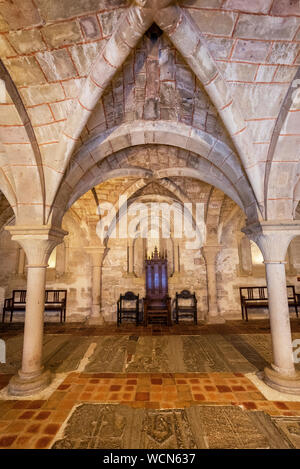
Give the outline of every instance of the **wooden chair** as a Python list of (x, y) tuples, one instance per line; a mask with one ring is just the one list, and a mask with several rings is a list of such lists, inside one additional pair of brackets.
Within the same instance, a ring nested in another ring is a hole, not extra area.
[(135, 295), (133, 292), (129, 291), (124, 294), (126, 295), (121, 295), (117, 303), (117, 327), (121, 324), (123, 319), (128, 320), (126, 319), (135, 320), (137, 326), (139, 322), (139, 295)]
[(189, 290), (182, 290), (180, 293), (176, 292), (175, 305), (175, 321), (177, 325), (179, 323), (179, 319), (184, 318), (191, 318), (194, 320), (194, 324), (197, 324), (197, 299), (195, 293), (192, 294)]

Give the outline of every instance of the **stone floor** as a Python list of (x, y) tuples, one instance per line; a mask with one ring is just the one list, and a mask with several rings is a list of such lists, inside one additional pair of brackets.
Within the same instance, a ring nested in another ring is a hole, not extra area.
[[(130, 324), (120, 326), (86, 327), (79, 324), (45, 324), (44, 365), (53, 372), (55, 377), (51, 387), (37, 395), (27, 398), (13, 398), (7, 394), (6, 384), (20, 366), (22, 347), (22, 324), (5, 324), (0, 327), (0, 336), (7, 344), (7, 364), (0, 364), (0, 448), (224, 448), (300, 448), (300, 397), (266, 392), (268, 388), (257, 379), (257, 375), (271, 359), (271, 346), (268, 320), (252, 320), (247, 323), (242, 321), (230, 321), (222, 325), (180, 325), (169, 328), (161, 326), (136, 327)], [(292, 320), (293, 338), (300, 338), (300, 321)]]

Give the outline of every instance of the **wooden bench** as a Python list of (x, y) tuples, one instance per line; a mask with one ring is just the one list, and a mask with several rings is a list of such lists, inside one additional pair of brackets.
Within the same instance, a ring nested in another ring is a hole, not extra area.
[[(248, 321), (248, 309), (251, 308), (253, 309), (258, 308), (268, 308), (268, 292), (266, 286), (254, 286), (252, 287), (239, 287), (240, 295), (241, 307), (242, 319)], [(295, 288), (292, 284), (287, 287), (287, 295), (288, 303), (289, 307), (295, 308), (296, 315), (298, 318), (298, 310), (300, 295), (295, 294)]]
[[(50, 311), (48, 310), (56, 311), (56, 310), (60, 312), (60, 321), (61, 323), (66, 320), (66, 312), (67, 290), (45, 290), (45, 311)], [(12, 297), (5, 299), (3, 310), (2, 322), (5, 322), (5, 318), (6, 312), (10, 312), (10, 322), (12, 322), (13, 315), (14, 311), (25, 311), (26, 307), (26, 290), (13, 290)]]

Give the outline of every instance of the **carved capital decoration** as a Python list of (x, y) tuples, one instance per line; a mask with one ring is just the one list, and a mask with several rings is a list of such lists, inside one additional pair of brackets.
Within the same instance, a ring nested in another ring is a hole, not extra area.
[(287, 221), (281, 220), (279, 221), (266, 221), (249, 225), (248, 225), (241, 230), (252, 240), (258, 245), (263, 255), (265, 263), (285, 263), (285, 259), (288, 247), (290, 243), (295, 236), (300, 235), (300, 221)]
[(63, 239), (68, 233), (60, 228), (46, 225), (36, 225), (31, 226), (27, 225), (17, 225), (13, 226), (8, 226), (4, 228), (10, 232), (13, 241), (17, 241), (25, 251), (28, 263), (28, 267), (47, 267), (50, 254), (57, 245), (63, 242)]

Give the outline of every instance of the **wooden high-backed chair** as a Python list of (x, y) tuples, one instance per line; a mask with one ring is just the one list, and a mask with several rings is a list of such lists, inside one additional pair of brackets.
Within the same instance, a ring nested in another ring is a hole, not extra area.
[(124, 294), (126, 295), (121, 295), (117, 303), (117, 327), (121, 324), (124, 319), (134, 320), (137, 326), (139, 322), (139, 295), (135, 295), (133, 292), (129, 291)]
[(180, 293), (176, 292), (175, 307), (176, 320), (176, 324), (178, 324), (180, 319), (190, 318), (194, 320), (194, 324), (197, 324), (197, 299), (195, 293), (192, 293), (188, 290), (182, 290)]
[(171, 325), (171, 300), (168, 294), (168, 280), (167, 257), (159, 253), (156, 247), (150, 258), (145, 260), (146, 274), (146, 296), (144, 299), (144, 324), (146, 325), (155, 323)]

